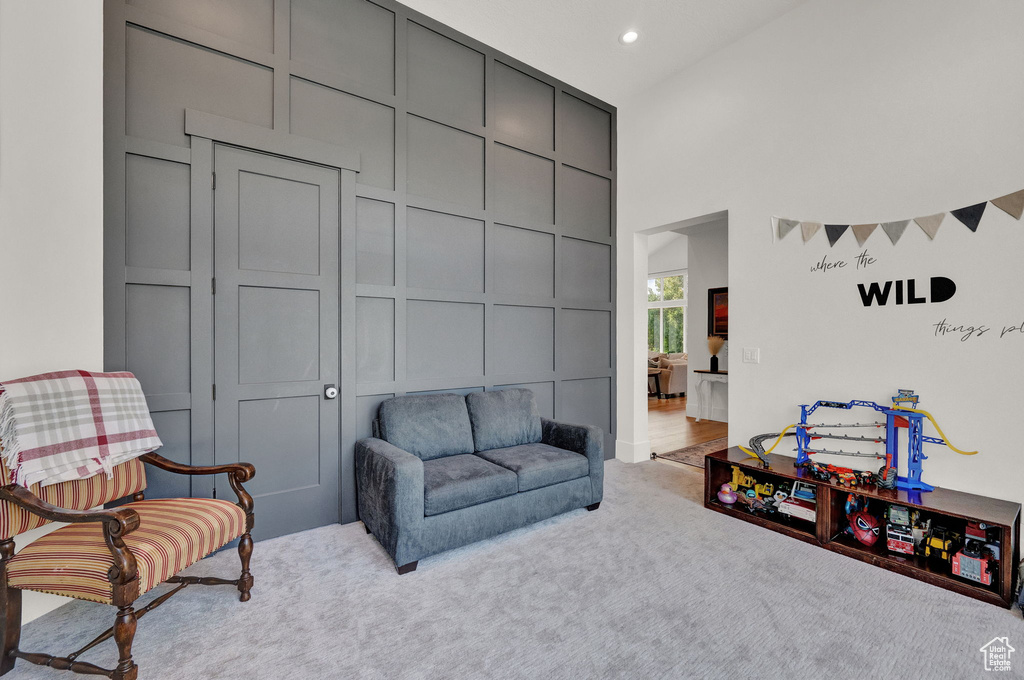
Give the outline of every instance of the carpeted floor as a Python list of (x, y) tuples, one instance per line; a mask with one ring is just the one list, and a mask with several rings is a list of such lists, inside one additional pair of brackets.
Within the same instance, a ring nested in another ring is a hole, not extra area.
[(658, 454), (658, 458), (662, 458), (685, 464), (703, 469), (705, 456), (710, 453), (723, 449), (728, 448), (726, 438), (719, 438), (713, 440), (686, 447), (662, 454)]
[[(417, 572), (400, 577), (378, 543), (357, 524), (330, 526), (257, 544), (252, 562), (256, 583), (251, 602), (241, 604), (230, 587), (191, 587), (140, 621), (134, 649), (142, 680), (227, 678), (447, 678), (567, 678), (786, 678), (986, 678), (979, 648), (995, 636), (1006, 636), (1018, 650), (1024, 642), (1020, 613), (981, 603), (703, 509), (701, 472), (656, 462), (632, 465), (608, 462), (605, 501), (597, 512), (578, 511), (487, 541), (421, 561)], [(22, 649), (67, 653), (112, 623), (114, 609), (77, 601), (25, 626)], [(188, 570), (194, 574), (233, 575), (238, 561), (233, 551), (216, 555)], [(22, 662), (4, 679), (73, 677)], [(84, 660), (111, 666), (117, 650), (111, 640), (84, 655)], [(1024, 652), (1012, 662), (1024, 670)]]

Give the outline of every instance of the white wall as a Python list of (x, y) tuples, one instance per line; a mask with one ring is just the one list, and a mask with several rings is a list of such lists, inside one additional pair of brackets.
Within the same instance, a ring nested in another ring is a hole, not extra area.
[[(900, 387), (915, 388), (957, 446), (982, 451), (970, 459), (929, 444), (925, 482), (1024, 502), (1024, 466), (1020, 465), (1018, 421), (1024, 397), (1024, 333), (998, 338), (1002, 326), (1024, 322), (1024, 280), (1018, 267), (1024, 247), (1024, 225), (991, 206), (976, 235), (949, 217), (933, 243), (914, 224), (895, 248), (880, 231), (866, 245), (878, 262), (867, 272), (848, 269), (813, 275), (809, 268), (823, 256), (848, 258), (859, 252), (849, 233), (830, 251), (823, 234), (805, 246), (796, 233), (775, 245), (770, 228), (771, 215), (846, 224), (905, 219), (969, 205), (1024, 188), (1024, 77), (1024, 3), (1006, 0), (811, 1), (619, 109), (619, 281), (626, 286), (634, 277), (630, 233), (717, 210), (729, 210), (730, 335), (733, 355), (745, 347), (760, 347), (761, 364), (732, 363), (729, 379), (730, 444), (738, 444), (757, 433), (777, 431), (798, 418), (797, 405), (820, 399), (887, 399)], [(953, 277), (960, 289), (946, 304), (863, 308), (857, 296), (855, 283), (937, 275)], [(957, 323), (987, 324), (996, 330), (969, 342), (934, 335), (932, 324), (946, 318)], [(619, 345), (619, 369), (639, 372), (643, 355), (626, 340)], [(620, 394), (620, 423), (645, 396), (637, 389)], [(619, 319), (628, 323), (632, 296), (619, 291)]]
[[(0, 8), (0, 291), (0, 380), (69, 368), (102, 370), (102, 3), (97, 0), (2, 0)], [(66, 599), (26, 592), (22, 619), (28, 622)], [(25, 533), (15, 542), (22, 546), (30, 536)]]
[(648, 237), (648, 260), (647, 271), (649, 275), (661, 274), (667, 272), (673, 272), (688, 268), (689, 249), (687, 236), (673, 232), (666, 232), (661, 234), (656, 234)]
[[(688, 361), (687, 394), (687, 417), (697, 417), (698, 405), (697, 394), (698, 376), (694, 374), (694, 370), (709, 370), (711, 356), (707, 346), (707, 319), (708, 309), (707, 290), (728, 285), (728, 220), (721, 220), (688, 230), (689, 260), (691, 264), (688, 270), (688, 302), (687, 343)], [(705, 405), (704, 414), (712, 420), (728, 422), (728, 383), (711, 383), (710, 388), (710, 406)], [(719, 354), (719, 371), (729, 371), (728, 341)]]

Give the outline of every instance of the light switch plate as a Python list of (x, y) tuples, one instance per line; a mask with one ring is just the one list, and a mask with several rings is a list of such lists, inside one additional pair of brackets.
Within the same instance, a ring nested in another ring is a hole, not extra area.
[(743, 363), (752, 363), (756, 364), (760, 363), (760, 352), (759, 348), (743, 348)]

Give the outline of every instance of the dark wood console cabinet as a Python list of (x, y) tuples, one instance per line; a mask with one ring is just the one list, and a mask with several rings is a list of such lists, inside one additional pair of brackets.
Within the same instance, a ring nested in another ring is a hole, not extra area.
[[(1013, 604), (1019, 554), (1020, 504), (941, 488), (921, 493), (882, 489), (872, 485), (850, 489), (828, 482), (818, 480), (802, 468), (796, 468), (794, 457), (770, 454), (768, 467), (738, 448), (738, 446), (708, 454), (705, 460), (705, 507), (850, 557), (987, 602), (1009, 608)], [(998, 529), (1001, 540), (998, 573), (989, 586), (953, 575), (948, 564), (926, 558), (890, 552), (886, 546), (884, 521), (879, 539), (873, 546), (866, 546), (844, 532), (847, 523), (844, 508), (847, 496), (851, 491), (866, 498), (919, 510), (922, 514), (962, 534), (968, 520), (983, 522)], [(812, 522), (777, 514), (752, 513), (738, 503), (734, 506), (723, 504), (716, 498), (719, 487), (733, 478), (733, 465), (761, 482), (795, 480), (811, 483), (816, 487), (816, 521)]]

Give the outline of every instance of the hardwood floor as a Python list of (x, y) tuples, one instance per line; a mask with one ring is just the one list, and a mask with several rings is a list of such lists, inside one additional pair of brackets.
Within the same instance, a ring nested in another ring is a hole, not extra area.
[(727, 423), (704, 420), (698, 423), (692, 418), (686, 417), (686, 397), (663, 399), (648, 397), (649, 421), (649, 438), (653, 452), (661, 454), (688, 446), (727, 436)]

